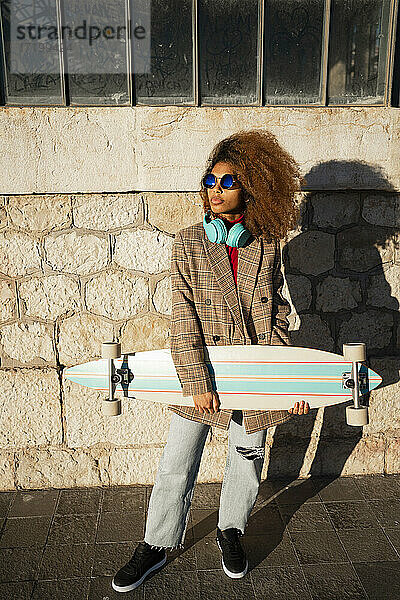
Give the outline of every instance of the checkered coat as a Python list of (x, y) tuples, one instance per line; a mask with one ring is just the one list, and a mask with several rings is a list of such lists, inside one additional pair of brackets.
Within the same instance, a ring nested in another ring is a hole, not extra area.
[[(173, 243), (171, 265), (172, 305), (171, 328), (171, 353), (182, 388), (183, 394), (192, 396), (212, 390), (212, 384), (204, 359), (203, 345), (220, 345), (267, 344), (289, 345), (287, 316), (290, 310), (289, 304), (281, 295), (283, 282), (279, 242), (268, 242), (263, 239), (251, 238), (251, 242), (238, 250), (237, 289), (225, 244), (209, 242), (201, 222), (177, 232)], [(243, 424), (247, 433), (252, 433), (289, 420), (293, 415), (286, 410), (243, 410)], [(204, 414), (194, 408), (170, 405), (171, 410), (186, 418), (210, 425), (228, 429), (233, 410), (222, 409), (213, 414)]]

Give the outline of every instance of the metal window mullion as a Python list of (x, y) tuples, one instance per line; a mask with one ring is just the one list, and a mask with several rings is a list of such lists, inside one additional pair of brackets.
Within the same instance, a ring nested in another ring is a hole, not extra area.
[(331, 0), (325, 0), (325, 6), (324, 23), (323, 36), (322, 59), (322, 71), (321, 86), (322, 90), (321, 97), (321, 106), (327, 106), (328, 90), (328, 71), (329, 49), (330, 24), (331, 10)]
[[(389, 6), (387, 7), (385, 0), (383, 0), (380, 9), (380, 36), (378, 50), (377, 80), (375, 94), (377, 97), (381, 81), (383, 80), (384, 84), (383, 103), (386, 106), (388, 72), (391, 34), (391, 15), (392, 1), (388, 2)], [(387, 23), (386, 46), (384, 56), (381, 41), (384, 30), (386, 16), (387, 18)]]
[[(392, 93), (394, 69), (395, 44), (396, 40), (398, 15), (398, 0), (391, 0), (388, 33), (388, 38), (386, 56), (387, 54), (386, 71), (385, 91), (384, 98), (384, 106), (391, 106), (392, 100)], [(397, 49), (400, 53), (400, 48)]]
[(258, 65), (257, 82), (259, 97), (258, 102), (258, 106), (263, 106), (264, 100), (264, 49), (265, 7), (265, 0), (259, 0), (259, 8), (258, 15), (259, 19), (258, 26), (258, 48), (257, 57)]
[(69, 92), (68, 77), (68, 60), (67, 56), (65, 52), (63, 36), (62, 31), (62, 26), (64, 19), (64, 12), (63, 7), (61, 4), (62, 0), (56, 0), (57, 27), (59, 35), (59, 60), (60, 70), (61, 84), (62, 100), (64, 107), (70, 104)]
[(2, 106), (6, 105), (7, 94), (9, 87), (7, 77), (6, 52), (5, 38), (4, 34), (3, 21), (3, 11), (0, 5), (0, 46), (1, 44), (0, 53), (0, 67), (1, 71), (0, 76), (0, 83), (1, 87), (0, 92), (0, 101)]
[(125, 12), (127, 28), (126, 30), (127, 40), (126, 52), (127, 64), (127, 70), (128, 92), (130, 100), (130, 106), (136, 105), (136, 97), (134, 85), (135, 82), (133, 54), (132, 34), (132, 30), (131, 17), (132, 17), (130, 0), (125, 0)]
[(192, 0), (192, 32), (193, 46), (192, 61), (193, 67), (192, 71), (193, 83), (193, 97), (195, 106), (200, 106), (199, 79), (199, 50), (198, 46), (199, 40), (198, 30), (199, 18), (198, 11), (199, 9), (198, 4), (198, 0)]

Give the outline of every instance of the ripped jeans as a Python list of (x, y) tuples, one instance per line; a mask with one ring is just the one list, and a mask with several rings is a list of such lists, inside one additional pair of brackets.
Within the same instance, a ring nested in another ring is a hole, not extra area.
[[(153, 547), (173, 548), (182, 547), (187, 525), (190, 507), (203, 451), (210, 426), (189, 420), (173, 412), (166, 446), (162, 455), (149, 503), (144, 540)], [(220, 498), (218, 525), (219, 529), (237, 528), (243, 536), (248, 518), (253, 507), (258, 493), (265, 452), (266, 429), (246, 435), (242, 421), (242, 411), (234, 411), (228, 431), (228, 451)]]

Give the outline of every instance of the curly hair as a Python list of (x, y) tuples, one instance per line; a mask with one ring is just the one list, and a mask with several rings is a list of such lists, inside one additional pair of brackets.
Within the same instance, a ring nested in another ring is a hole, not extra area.
[[(220, 141), (213, 149), (208, 159), (206, 168), (202, 177), (211, 171), (217, 162), (226, 162), (230, 164), (242, 187), (242, 197), (245, 203), (244, 222), (245, 226), (255, 237), (264, 236), (268, 239), (282, 239), (295, 226), (298, 216), (298, 209), (295, 203), (294, 195), (306, 181), (301, 175), (297, 164), (292, 156), (281, 147), (273, 134), (264, 130), (248, 130), (235, 133)], [(203, 201), (204, 212), (212, 211), (208, 198), (207, 191), (201, 182), (200, 195)]]

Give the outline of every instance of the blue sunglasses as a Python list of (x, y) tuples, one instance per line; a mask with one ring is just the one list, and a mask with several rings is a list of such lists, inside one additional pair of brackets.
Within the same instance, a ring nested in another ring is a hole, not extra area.
[(216, 177), (213, 173), (209, 173), (204, 176), (202, 182), (204, 187), (209, 189), (213, 188), (216, 184), (217, 180), (220, 180), (220, 184), (221, 188), (226, 189), (231, 189), (234, 185), (234, 183), (239, 181), (231, 174), (225, 174), (220, 177)]

